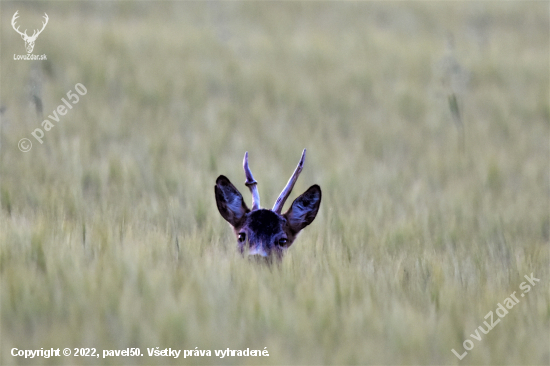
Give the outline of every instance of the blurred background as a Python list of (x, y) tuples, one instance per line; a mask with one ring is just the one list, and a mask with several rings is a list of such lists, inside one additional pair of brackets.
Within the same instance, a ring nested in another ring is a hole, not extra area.
[[(549, 364), (549, 127), (549, 2), (124, 2), (120, 1), (56, 2), (0, 2), (0, 187), (1, 363), (6, 364), (474, 364)], [(241, 163), (247, 150), (264, 207), (271, 207), (296, 166), (303, 148), (308, 151), (304, 170), (288, 203), (314, 183), (322, 186), (323, 199), (318, 217), (299, 237), (280, 266), (266, 267), (247, 262), (236, 253), (235, 237), (216, 209), (213, 186), (218, 175), (225, 174), (251, 203)], [(157, 347), (179, 349), (269, 349), (269, 358), (126, 358), (96, 359), (69, 357), (27, 360), (10, 356), (10, 349), (73, 348), (119, 349)], [(532, 273), (541, 280), (480, 342), (470, 337), (486, 316)], [(33, 54), (48, 56), (44, 61), (14, 60), (15, 55), (27, 55), (24, 42), (10, 25), (16, 10), (19, 29), (40, 29), (46, 12), (50, 21), (36, 40)], [(88, 91), (55, 123), (53, 112), (78, 82)], [(463, 352), (466, 338), (476, 345), (461, 362), (451, 351)], [(32, 141), (32, 150), (23, 153), (17, 146), (22, 137)], [(42, 145), (31, 134), (38, 127), (45, 131)], [(49, 132), (43, 128), (44, 119), (54, 124)]]

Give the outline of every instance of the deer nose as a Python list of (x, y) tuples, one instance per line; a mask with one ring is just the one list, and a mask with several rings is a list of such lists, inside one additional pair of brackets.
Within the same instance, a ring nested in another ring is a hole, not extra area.
[(262, 246), (258, 245), (249, 249), (248, 254), (250, 256), (254, 256), (258, 255), (264, 257), (268, 257), (268, 255)]

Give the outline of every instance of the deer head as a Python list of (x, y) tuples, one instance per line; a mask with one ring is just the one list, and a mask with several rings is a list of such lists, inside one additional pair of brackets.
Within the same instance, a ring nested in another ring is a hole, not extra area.
[(25, 47), (27, 51), (27, 53), (32, 53), (34, 46), (35, 41), (38, 36), (44, 29), (47, 24), (49, 19), (46, 13), (44, 17), (46, 22), (42, 22), (43, 26), (41, 30), (34, 30), (33, 35), (29, 37), (26, 33), (27, 30), (24, 32), (19, 31), (19, 27), (16, 28), (16, 19), (19, 18), (18, 14), (18, 10), (16, 12), (12, 18), (12, 19), (11, 23), (14, 30), (21, 35), (21, 36), (25, 42)]
[(304, 148), (299, 164), (271, 210), (261, 208), (259, 195), (257, 187), (257, 183), (254, 179), (248, 164), (248, 151), (244, 156), (243, 166), (246, 178), (245, 185), (249, 187), (252, 195), (252, 209), (248, 208), (240, 192), (225, 176), (221, 175), (216, 179), (215, 191), (216, 203), (221, 216), (233, 227), (238, 243), (238, 249), (243, 254), (254, 255), (264, 257), (281, 259), (286, 250), (291, 246), (301, 230), (313, 222), (319, 210), (321, 199), (321, 188), (317, 185), (313, 185), (304, 193), (296, 198), (286, 213), (281, 214), (285, 202), (292, 190), (303, 168), (306, 151)]

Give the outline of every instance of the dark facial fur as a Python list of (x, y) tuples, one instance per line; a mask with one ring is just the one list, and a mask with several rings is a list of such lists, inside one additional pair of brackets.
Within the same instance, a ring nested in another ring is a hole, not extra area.
[(234, 229), (238, 239), (244, 234), (244, 240), (239, 240), (238, 243), (239, 250), (243, 253), (247, 252), (251, 254), (267, 257), (274, 255), (280, 259), (284, 252), (292, 243), (295, 237), (290, 231), (288, 226), (287, 221), (284, 217), (266, 209), (259, 210), (250, 212), (245, 216), (245, 220), (242, 227)]

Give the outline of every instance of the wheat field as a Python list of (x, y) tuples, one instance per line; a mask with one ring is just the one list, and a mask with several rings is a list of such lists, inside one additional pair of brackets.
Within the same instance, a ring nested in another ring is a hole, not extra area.
[[(1, 364), (119, 364), (201, 364), (310, 365), (317, 364), (546, 365), (550, 364), (550, 213), (549, 3), (545, 1), (501, 2), (332, 2), (187, 2), (65, 1), (0, 2), (0, 244)], [(319, 215), (295, 242), (280, 265), (264, 266), (239, 256), (233, 233), (216, 208), (213, 185), (221, 173), (231, 179), (251, 205), (241, 162), (247, 150), (264, 207), (271, 207), (295, 167), (303, 147), (308, 149), (305, 167), (287, 204), (310, 186), (318, 183), (324, 192)], [(13, 60), (26, 53), (23, 39), (10, 27), (14, 12), (19, 11), (21, 30), (39, 28), (46, 12), (50, 21), (37, 39), (33, 53), (48, 56), (42, 61)], [(14, 350), (95, 348), (100, 358), (69, 356), (28, 358), (11, 355)], [(269, 357), (215, 356), (215, 350), (248, 350), (268, 350)], [(139, 348), (144, 356), (103, 358), (103, 351)], [(64, 115), (53, 113), (80, 87), (87, 89)], [(183, 350), (178, 358), (149, 356), (148, 349)], [(486, 334), (481, 331), (490, 311), (498, 323)], [(212, 356), (183, 356), (184, 350), (210, 350)], [(22, 138), (30, 139), (32, 150), (23, 153), (18, 147)], [(526, 274), (540, 280), (525, 293)], [(513, 304), (501, 319), (498, 305)], [(31, 133), (43, 132), (42, 145)]]

